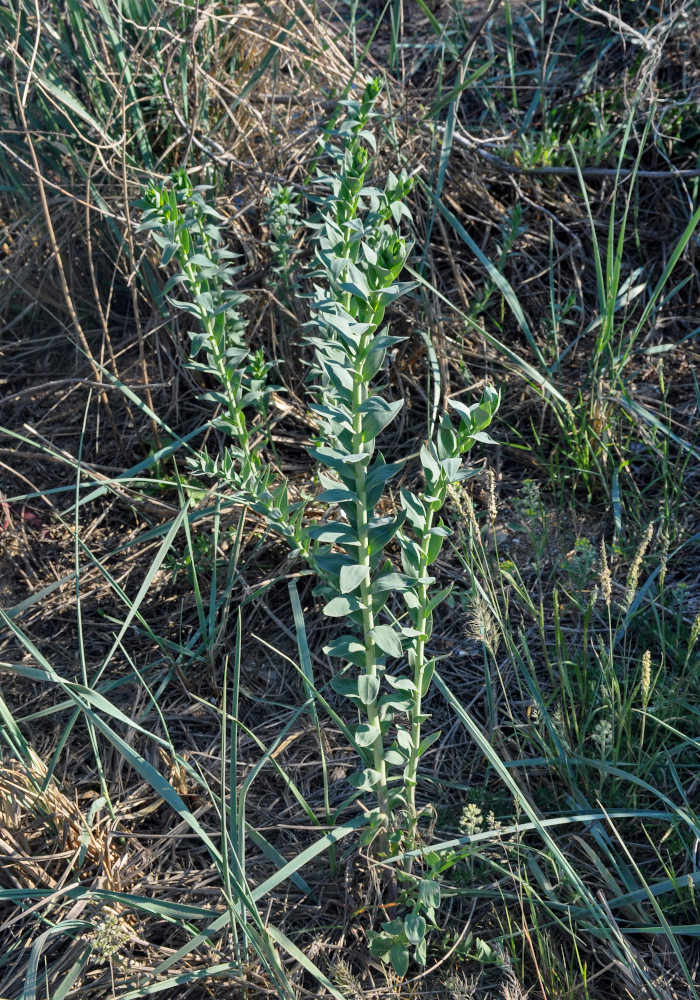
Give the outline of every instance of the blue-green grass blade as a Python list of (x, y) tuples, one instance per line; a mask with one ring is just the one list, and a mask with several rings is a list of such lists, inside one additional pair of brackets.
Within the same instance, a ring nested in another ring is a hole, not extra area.
[(322, 985), (327, 992), (337, 1000), (346, 1000), (343, 996), (333, 985), (330, 981), (306, 955), (283, 933), (278, 929), (274, 927), (269, 927), (268, 932), (271, 938), (282, 947), (307, 971)]
[(71, 934), (71, 932), (79, 930), (92, 929), (92, 925), (88, 922), (83, 920), (65, 920), (51, 927), (39, 935), (34, 942), (31, 949), (23, 991), (20, 1000), (36, 1000), (36, 994), (38, 971), (38, 965), (42, 950), (50, 937), (59, 934)]

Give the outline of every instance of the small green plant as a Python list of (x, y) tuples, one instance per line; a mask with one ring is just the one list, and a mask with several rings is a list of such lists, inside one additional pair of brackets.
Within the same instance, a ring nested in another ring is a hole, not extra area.
[[(264, 420), (272, 387), (267, 384), (267, 376), (271, 366), (260, 351), (250, 353), (245, 341), (245, 322), (239, 307), (247, 297), (232, 286), (239, 268), (232, 263), (236, 255), (227, 249), (218, 223), (225, 218), (204, 199), (209, 187), (205, 185), (193, 186), (184, 169), (173, 173), (172, 185), (151, 183), (145, 190), (141, 204), (143, 213), (140, 231), (150, 231), (161, 252), (161, 266), (174, 262), (178, 269), (166, 282), (162, 296), (171, 306), (195, 318), (196, 326), (192, 332), (189, 368), (214, 381), (218, 387), (203, 394), (201, 398), (217, 404), (221, 412), (214, 422), (231, 440), (224, 457), (229, 479), (234, 475), (239, 488), (256, 493), (261, 490), (266, 475), (262, 471), (261, 446), (265, 438), (264, 428), (248, 422), (248, 411), (255, 410)], [(202, 454), (192, 463), (195, 471), (215, 473), (215, 466)], [(173, 298), (171, 292), (180, 287), (185, 291), (186, 298)]]
[[(166, 284), (166, 293), (180, 282), (193, 300), (174, 303), (197, 318), (199, 329), (192, 334), (194, 358), (203, 352), (206, 362), (194, 362), (199, 370), (218, 381), (221, 388), (206, 395), (223, 408), (217, 423), (234, 439), (220, 461), (201, 454), (195, 465), (233, 487), (239, 500), (257, 511), (316, 571), (325, 616), (347, 620), (348, 630), (330, 642), (325, 652), (344, 663), (332, 686), (350, 702), (357, 720), (349, 729), (362, 766), (349, 780), (358, 796), (369, 792), (376, 801), (367, 838), (384, 857), (416, 846), (418, 835), (417, 785), (419, 760), (440, 733), (422, 734), (429, 717), (422, 708), (436, 662), (429, 649), (434, 611), (450, 592), (449, 587), (434, 592), (430, 571), (449, 532), (439, 516), (450, 485), (468, 475), (461, 458), (477, 441), (490, 442), (486, 430), (499, 404), (498, 392), (487, 386), (480, 402), (471, 406), (450, 401), (461, 422), (457, 428), (445, 413), (434, 437), (419, 449), (424, 488), (418, 492), (401, 489), (399, 511), (387, 516), (378, 512), (388, 482), (403, 468), (406, 459), (388, 463), (376, 446), (377, 438), (399, 413), (404, 400), (388, 398), (378, 381), (387, 351), (401, 340), (382, 327), (387, 307), (412, 286), (398, 280), (412, 247), (397, 229), (410, 215), (404, 200), (412, 185), (406, 174), (391, 175), (382, 189), (369, 183), (375, 139), (369, 128), (381, 85), (374, 81), (358, 100), (346, 102), (347, 114), (324, 148), (336, 169), (318, 181), (328, 191), (312, 223), (315, 233), (314, 291), (306, 341), (314, 350), (310, 410), (318, 421), (317, 445), (311, 449), (323, 490), (314, 500), (324, 514), (308, 524), (302, 506), (289, 504), (287, 484), (266, 468), (247, 418), (266, 390), (253, 382), (238, 305), (241, 299), (230, 287), (233, 272), (201, 190), (193, 188), (181, 173), (173, 190), (148, 189), (143, 227), (153, 230), (166, 264), (175, 257), (180, 269)], [(426, 914), (430, 920), (440, 897), (436, 881), (422, 879), (408, 916), (395, 918), (374, 943), (400, 973), (406, 970), (410, 945), (418, 962), (425, 963)], [(399, 553), (400, 569), (386, 553), (390, 543)]]
[(299, 207), (300, 195), (291, 187), (277, 184), (271, 191), (269, 196), (266, 200), (267, 208), (266, 222), (269, 230), (269, 242), (272, 258), (272, 272), (278, 283), (278, 293), (284, 306), (290, 306), (294, 282), (292, 272), (296, 249), (294, 240), (301, 223), (301, 215)]

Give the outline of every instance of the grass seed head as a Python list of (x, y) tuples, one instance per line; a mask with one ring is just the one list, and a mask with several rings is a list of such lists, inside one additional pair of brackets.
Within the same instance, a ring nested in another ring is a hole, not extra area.
[(650, 650), (646, 650), (642, 658), (641, 690), (643, 706), (647, 707), (651, 684), (651, 655)]
[(483, 643), (495, 658), (500, 642), (500, 635), (496, 621), (487, 602), (481, 596), (477, 596), (472, 600), (468, 622), (468, 636), (476, 642)]
[(691, 627), (688, 648), (688, 652), (691, 652), (700, 634), (700, 612), (698, 612)]
[(612, 592), (612, 579), (606, 555), (605, 541), (601, 538), (601, 563), (600, 582), (603, 598), (607, 607), (610, 609)]
[(602, 719), (596, 725), (593, 731), (592, 736), (593, 740), (596, 744), (602, 757), (605, 758), (612, 745), (613, 730), (611, 722), (606, 719)]
[(348, 963), (341, 959), (337, 959), (330, 967), (330, 972), (331, 978), (334, 984), (340, 991), (353, 1000), (359, 1000), (364, 996), (364, 992), (361, 982), (353, 973)]
[(643, 559), (650, 543), (653, 533), (653, 525), (650, 523), (636, 553), (628, 574), (625, 593), (623, 600), (623, 610), (628, 611), (636, 595)]
[(489, 469), (487, 470), (488, 484), (488, 510), (489, 522), (493, 525), (496, 520), (498, 511), (497, 507), (496, 488), (496, 479), (493, 470)]

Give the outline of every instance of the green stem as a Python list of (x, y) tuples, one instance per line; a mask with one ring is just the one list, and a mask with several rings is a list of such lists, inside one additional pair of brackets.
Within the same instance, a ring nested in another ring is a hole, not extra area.
[[(220, 343), (215, 327), (216, 318), (200, 310), (200, 321), (207, 337), (207, 348), (213, 357), (221, 385), (224, 387), (227, 399), (228, 416), (232, 418), (234, 426), (234, 435), (240, 447), (254, 464), (259, 464), (258, 456), (248, 448), (249, 440), (248, 426), (240, 405), (238, 397), (241, 382), (240, 377), (231, 377), (226, 365), (225, 350)], [(187, 259), (182, 248), (181, 255), (181, 265), (189, 280), (191, 293), (195, 299), (201, 292), (204, 285), (208, 288), (208, 282), (198, 282), (196, 271)]]
[[(355, 481), (358, 548), (358, 563), (367, 569), (360, 587), (360, 597), (363, 605), (362, 618), (365, 653), (365, 675), (377, 677), (377, 646), (371, 634), (375, 624), (372, 603), (368, 510), (366, 486), (366, 460), (355, 462)], [(388, 802), (386, 762), (377, 700), (365, 706), (369, 725), (378, 731), (372, 747), (374, 767), (380, 777), (375, 789), (380, 814), (384, 827), (388, 829), (390, 814)], [(363, 439), (363, 415), (359, 408), (368, 397), (368, 388), (360, 372), (356, 370), (354, 378), (353, 393), (353, 452), (358, 454), (366, 451)], [(373, 332), (369, 329), (362, 338), (358, 352), (361, 357)], [(381, 845), (385, 847), (386, 835), (382, 834)]]
[[(426, 664), (425, 651), (429, 615), (428, 606), (428, 584), (419, 582), (416, 592), (420, 607), (416, 628), (419, 633), (414, 649), (414, 674), (413, 681), (416, 688), (410, 713), (411, 723), (411, 749), (405, 772), (406, 789), (409, 813), (409, 851), (415, 845), (417, 821), (416, 796), (417, 772), (421, 734), (422, 689)], [(428, 559), (427, 550), (429, 535), (432, 526), (435, 509), (429, 502), (426, 506), (426, 519), (421, 541), (421, 555), (418, 573), (419, 579), (425, 579), (428, 571)]]

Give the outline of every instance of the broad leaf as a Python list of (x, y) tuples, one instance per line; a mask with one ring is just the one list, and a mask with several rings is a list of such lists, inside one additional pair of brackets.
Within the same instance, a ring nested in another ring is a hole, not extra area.
[(360, 724), (355, 728), (354, 737), (356, 743), (358, 747), (364, 748), (373, 746), (376, 740), (379, 738), (380, 734), (378, 727), (367, 724)]
[(329, 601), (324, 608), (323, 613), (330, 617), (342, 617), (348, 615), (352, 612), (362, 610), (364, 606), (357, 597), (349, 596), (338, 596)]
[(368, 570), (367, 566), (359, 564), (350, 564), (342, 567), (340, 571), (340, 589), (342, 594), (347, 594), (357, 589), (368, 577)]
[(376, 701), (380, 688), (380, 679), (376, 676), (364, 674), (357, 678), (357, 691), (361, 702), (365, 705), (370, 705)]
[(397, 975), (401, 977), (405, 976), (408, 969), (409, 961), (409, 954), (407, 946), (398, 940), (392, 946), (390, 952), (391, 963)]
[(379, 625), (370, 630), (370, 634), (379, 648), (388, 655), (395, 657), (401, 657), (403, 654), (403, 649), (400, 638), (390, 625)]
[(410, 944), (416, 945), (422, 941), (426, 932), (426, 922), (424, 917), (418, 914), (413, 913), (407, 915), (404, 922), (405, 935), (407, 940)]

